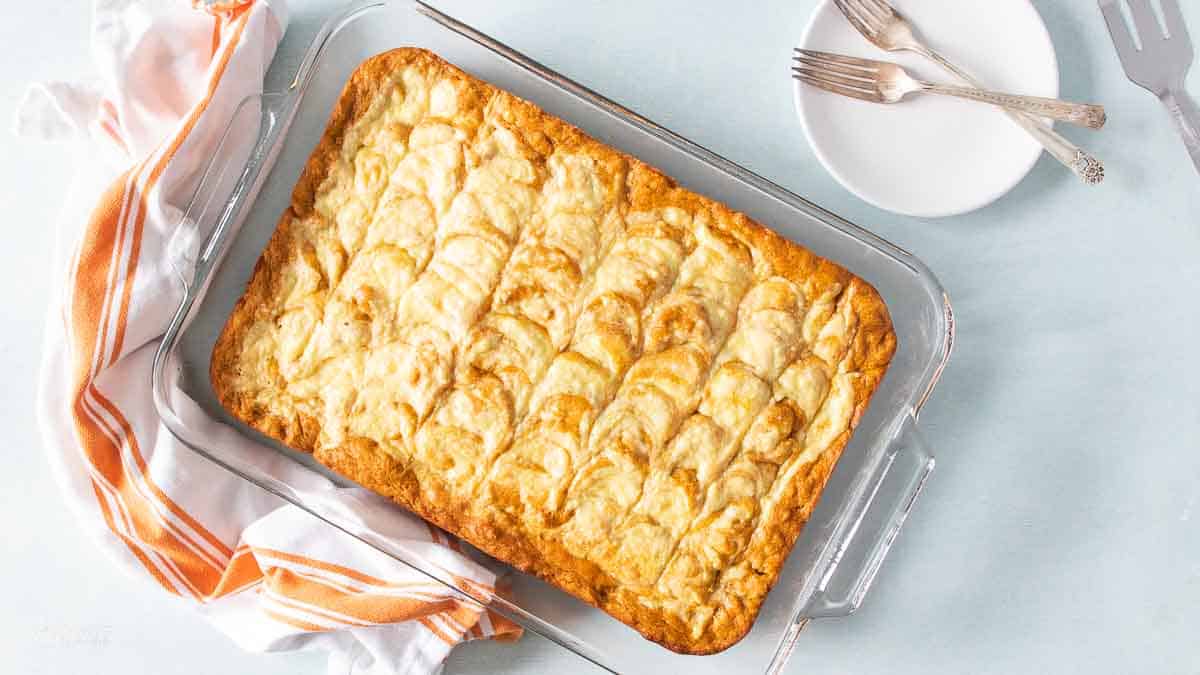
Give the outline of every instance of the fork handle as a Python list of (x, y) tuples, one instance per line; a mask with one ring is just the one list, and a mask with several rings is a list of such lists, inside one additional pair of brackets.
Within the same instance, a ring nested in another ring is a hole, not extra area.
[(1187, 92), (1181, 89), (1169, 91), (1162, 98), (1178, 128), (1187, 149), (1198, 171), (1200, 171), (1200, 108)]
[[(1102, 162), (1077, 146), (1045, 124), (1041, 119), (1025, 113), (1007, 110), (1007, 114), (1041, 144), (1054, 157), (1089, 185), (1098, 185), (1103, 181), (1105, 174)], [(981, 86), (975, 78), (935, 51), (918, 43), (911, 45), (909, 49), (934, 62), (950, 73), (966, 83), (976, 87)]]
[(1102, 106), (1097, 105), (1073, 103), (1050, 98), (1014, 95), (973, 88), (922, 82), (921, 86), (924, 91), (985, 103), (1008, 109), (1058, 120), (1093, 129), (1101, 129), (1106, 121), (1106, 113)]

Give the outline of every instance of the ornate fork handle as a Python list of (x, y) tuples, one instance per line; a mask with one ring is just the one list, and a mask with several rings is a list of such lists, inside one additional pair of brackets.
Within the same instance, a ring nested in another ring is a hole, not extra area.
[(1050, 118), (1094, 129), (1100, 129), (1106, 123), (1106, 114), (1103, 106), (1067, 102), (1043, 97), (1013, 95), (966, 87), (928, 83), (922, 83), (922, 89), (927, 92), (945, 95), (991, 104), (1004, 108)]
[[(1037, 140), (1058, 160), (1069, 168), (1087, 184), (1096, 185), (1102, 183), (1105, 177), (1105, 170), (1101, 161), (1078, 147), (1037, 118), (1028, 114), (1007, 109), (1009, 116)], [(915, 42), (909, 49), (936, 63), (944, 69), (968, 84), (977, 88), (981, 86), (975, 78), (935, 51)]]

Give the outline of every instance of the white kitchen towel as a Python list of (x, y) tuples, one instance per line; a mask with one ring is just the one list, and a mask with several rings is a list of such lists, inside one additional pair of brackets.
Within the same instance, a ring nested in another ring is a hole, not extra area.
[[(67, 499), (81, 522), (122, 567), (197, 606), (211, 622), (245, 648), (260, 651), (324, 647), (330, 651), (330, 672), (338, 675), (434, 672), (454, 644), (474, 637), (516, 637), (520, 629), (492, 612), (460, 601), (445, 587), (216, 466), (182, 446), (163, 428), (152, 403), (150, 376), (154, 350), (183, 293), (171, 260), (178, 254), (181, 214), (238, 103), (261, 90), (265, 73), (287, 23), (283, 0), (213, 1), (95, 0), (92, 36), (95, 81), (33, 85), (16, 113), (17, 133), (74, 143), (81, 149), (72, 167), (64, 167), (64, 210), (58, 226), (59, 261), (46, 326), (38, 411), (46, 448)], [(455, 540), (415, 518), (397, 514), (371, 526), (480, 596), (492, 597), (497, 578), (462, 554)], [(376, 497), (359, 491), (343, 491), (286, 462), (273, 470), (310, 491), (321, 490), (340, 503), (367, 503)], [(210, 436), (253, 462), (251, 445), (230, 429), (214, 426)]]

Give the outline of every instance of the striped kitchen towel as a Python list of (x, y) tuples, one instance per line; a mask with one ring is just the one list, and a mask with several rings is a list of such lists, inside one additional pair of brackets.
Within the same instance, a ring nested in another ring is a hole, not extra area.
[[(91, 41), (99, 78), (86, 84), (49, 83), (32, 86), (17, 111), (17, 133), (73, 143), (80, 149), (59, 226), (59, 263), (54, 269), (56, 288), (48, 311), (38, 409), (45, 444), (65, 496), (83, 525), (120, 566), (192, 604), (244, 648), (260, 651), (319, 647), (330, 650), (330, 673), (433, 673), (457, 642), (479, 637), (517, 637), (519, 628), (496, 614), (456, 600), (446, 588), (199, 457), (173, 439), (155, 415), (149, 383), (154, 350), (183, 293), (171, 263), (173, 236), (202, 169), (242, 99), (261, 90), (264, 75), (287, 23), (283, 0), (164, 2), (160, 0), (95, 0)], [(396, 514), (372, 527), (480, 594), (493, 594), (497, 578), (462, 554), (453, 539), (413, 517)], [(341, 503), (377, 500), (363, 491), (342, 491), (290, 464), (277, 469), (284, 479), (332, 494)], [(232, 430), (214, 425), (210, 434), (235, 452), (252, 453), (251, 446)]]

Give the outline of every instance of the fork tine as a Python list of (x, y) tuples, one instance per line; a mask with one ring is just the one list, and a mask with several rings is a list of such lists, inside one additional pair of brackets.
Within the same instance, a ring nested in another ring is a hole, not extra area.
[(876, 74), (880, 66), (885, 64), (881, 62), (868, 59), (815, 50), (797, 48), (794, 51), (803, 56), (824, 63), (835, 63), (856, 68), (872, 76)]
[(857, 89), (865, 92), (876, 93), (876, 89), (873, 82), (845, 76), (840, 74), (819, 68), (814, 68), (810, 66), (801, 65), (793, 67), (793, 72), (807, 75), (816, 78), (824, 80), (833, 84), (849, 88)]
[(863, 22), (869, 26), (875, 31), (881, 30), (883, 26), (882, 22), (878, 16), (874, 13), (864, 4), (863, 0), (847, 0), (847, 3)]
[(1155, 39), (1161, 40), (1166, 38), (1153, 9), (1150, 4), (1149, 0), (1128, 0), (1130, 11), (1141, 42), (1143, 46)]
[(1182, 12), (1177, 0), (1160, 0), (1164, 16), (1167, 31), (1170, 35), (1170, 40), (1180, 39), (1184, 40), (1189, 45), (1192, 43), (1183, 17)]
[(891, 18), (900, 17), (899, 13), (890, 3), (885, 0), (862, 0), (865, 2), (874, 6), (882, 17), (886, 20)]
[(830, 61), (822, 61), (808, 56), (801, 55), (794, 57), (794, 63), (816, 70), (831, 72), (853, 78), (873, 87), (875, 79), (874, 75), (864, 70)]
[(835, 4), (845, 17), (858, 32), (869, 38), (877, 33), (876, 28), (864, 22), (862, 17), (856, 9), (850, 6), (846, 0), (834, 0)]
[(1114, 2), (1102, 5), (1101, 9), (1113, 41), (1117, 49), (1119, 57), (1123, 60), (1136, 53), (1137, 49), (1128, 25), (1118, 3)]
[(888, 17), (887, 12), (882, 12), (880, 8), (867, 0), (850, 0), (851, 4), (860, 8), (862, 13), (869, 18), (869, 19), (878, 29), (882, 24)]
[(876, 92), (847, 87), (824, 80), (794, 68), (793, 77), (807, 84), (832, 93), (875, 103), (879, 103), (883, 101)]

